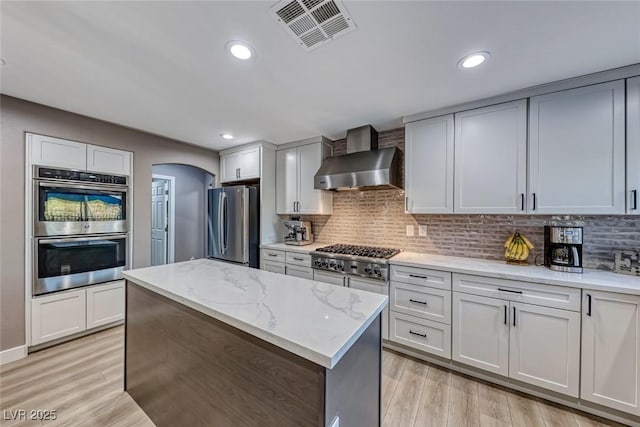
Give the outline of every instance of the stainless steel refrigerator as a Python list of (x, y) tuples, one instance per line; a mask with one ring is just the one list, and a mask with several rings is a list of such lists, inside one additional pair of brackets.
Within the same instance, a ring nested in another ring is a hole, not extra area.
[(247, 265), (254, 268), (259, 268), (259, 188), (255, 186), (236, 185), (208, 190), (208, 258)]

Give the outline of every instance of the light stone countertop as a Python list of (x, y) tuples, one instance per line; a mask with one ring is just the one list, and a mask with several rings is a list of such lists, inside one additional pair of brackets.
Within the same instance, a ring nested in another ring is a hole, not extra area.
[(329, 369), (333, 368), (387, 304), (388, 296), (323, 283), (207, 259), (199, 259), (191, 261), (125, 271), (122, 276), (136, 284), (223, 322)]
[(522, 266), (506, 264), (505, 262), (470, 258), (408, 252), (402, 252), (390, 259), (390, 264), (447, 271), (473, 275), (480, 275), (503, 279), (518, 280), (538, 283), (612, 292), (640, 295), (640, 277), (619, 274), (601, 270), (585, 269), (582, 274), (574, 273), (567, 273), (554, 271), (542, 266)]
[(328, 244), (324, 243), (311, 243), (313, 244), (298, 246), (300, 245), (289, 245), (282, 242), (278, 242), (274, 243), (264, 244), (260, 245), (260, 249), (267, 249), (280, 250), (289, 252), (304, 253), (306, 254), (316, 250), (321, 247), (328, 246)]

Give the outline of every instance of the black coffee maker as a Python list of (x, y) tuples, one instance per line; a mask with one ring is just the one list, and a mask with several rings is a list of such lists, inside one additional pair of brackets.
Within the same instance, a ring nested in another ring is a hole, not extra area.
[(583, 273), (582, 261), (583, 227), (545, 226), (545, 244), (544, 248), (545, 254), (545, 265), (552, 270), (566, 272)]

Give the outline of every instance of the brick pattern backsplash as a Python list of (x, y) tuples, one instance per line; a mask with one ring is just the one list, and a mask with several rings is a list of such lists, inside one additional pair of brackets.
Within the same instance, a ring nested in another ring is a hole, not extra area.
[[(513, 230), (517, 229), (529, 238), (535, 247), (529, 260), (532, 264), (538, 255), (538, 263), (542, 263), (542, 250), (544, 245), (543, 226), (548, 225), (571, 225), (584, 227), (584, 241), (583, 254), (585, 267), (613, 270), (613, 249), (640, 249), (640, 217), (626, 216), (561, 216), (517, 215), (409, 215), (404, 213), (404, 190), (376, 190), (372, 191), (350, 191), (333, 193), (333, 216), (304, 216), (303, 219), (312, 221), (315, 240), (320, 243), (343, 243), (393, 247), (405, 251), (409, 251), (499, 260), (503, 259), (504, 241)], [(379, 133), (379, 149), (396, 145), (404, 152), (404, 128)], [(335, 141), (334, 156), (346, 153), (346, 140)], [(418, 225), (427, 225), (427, 237), (418, 237)], [(406, 236), (406, 225), (414, 225), (414, 237)]]

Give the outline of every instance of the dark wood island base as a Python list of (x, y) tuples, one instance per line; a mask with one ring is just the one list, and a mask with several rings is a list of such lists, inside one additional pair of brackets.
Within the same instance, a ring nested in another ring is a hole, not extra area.
[(380, 314), (332, 369), (326, 368), (127, 280), (126, 302), (125, 389), (157, 426), (203, 426), (228, 427), (253, 426), (332, 427), (336, 415), (342, 427), (371, 427), (381, 425), (381, 327)]

